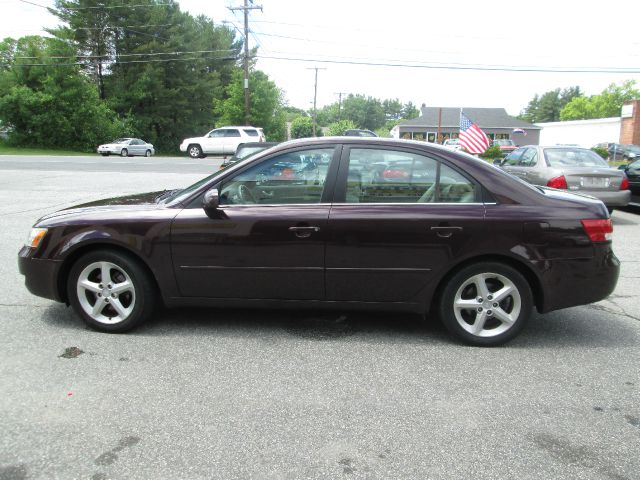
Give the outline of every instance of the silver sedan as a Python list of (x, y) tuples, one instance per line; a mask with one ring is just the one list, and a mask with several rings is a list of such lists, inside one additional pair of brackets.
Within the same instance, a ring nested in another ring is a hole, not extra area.
[(119, 138), (109, 143), (98, 146), (97, 152), (103, 156), (107, 156), (111, 154), (118, 155), (125, 157), (129, 156), (140, 155), (148, 157), (152, 156), (155, 152), (153, 145), (137, 138)]
[(588, 149), (577, 147), (555, 146), (524, 146), (511, 153), (498, 164), (501, 168), (515, 176), (532, 184), (567, 190), (577, 193), (584, 193), (600, 199), (611, 212), (614, 207), (623, 207), (629, 203), (631, 194), (628, 181), (624, 172), (610, 167), (604, 159), (594, 152)]

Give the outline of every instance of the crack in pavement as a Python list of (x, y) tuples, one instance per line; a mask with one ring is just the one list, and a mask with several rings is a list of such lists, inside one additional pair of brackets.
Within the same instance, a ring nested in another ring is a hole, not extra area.
[(594, 304), (584, 305), (585, 308), (591, 309), (629, 318), (630, 319), (640, 322), (640, 317), (633, 316), (627, 313), (624, 308), (623, 308), (614, 301), (608, 300), (611, 303), (620, 309), (622, 311), (617, 311), (603, 305)]

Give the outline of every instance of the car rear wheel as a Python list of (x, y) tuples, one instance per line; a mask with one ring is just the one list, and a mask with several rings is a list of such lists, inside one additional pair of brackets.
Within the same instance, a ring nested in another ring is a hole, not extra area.
[(439, 308), (439, 315), (445, 326), (454, 336), (468, 344), (478, 346), (496, 346), (511, 340), (523, 329), (531, 314), (533, 303), (531, 288), (522, 274), (510, 266), (496, 262), (481, 262), (462, 268), (450, 278), (441, 294)]
[(152, 154), (150, 150), (146, 150), (145, 155), (145, 157), (151, 157)]
[(107, 250), (99, 250), (85, 255), (78, 259), (72, 267), (67, 282), (68, 299), (76, 312), (91, 328), (106, 332), (118, 333), (130, 330), (142, 323), (152, 314), (155, 305), (156, 293), (152, 280), (140, 263), (127, 255)]
[(126, 149), (122, 149), (120, 153), (120, 156), (123, 157), (127, 157), (128, 155), (128, 150)]
[(200, 158), (202, 155), (202, 150), (200, 146), (198, 145), (190, 145), (188, 149), (188, 153), (191, 158)]

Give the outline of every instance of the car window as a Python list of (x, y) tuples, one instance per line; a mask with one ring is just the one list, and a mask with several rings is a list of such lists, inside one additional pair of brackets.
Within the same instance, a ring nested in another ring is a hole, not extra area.
[(224, 137), (225, 135), (225, 130), (223, 129), (218, 129), (210, 132), (208, 136), (211, 138), (215, 138)]
[(243, 129), (244, 133), (248, 135), (249, 136), (255, 137), (259, 136), (259, 134), (257, 130), (255, 129)]
[(548, 148), (543, 151), (549, 166), (557, 168), (570, 167), (580, 167), (584, 166), (589, 167), (608, 167), (607, 162), (594, 152), (586, 149), (554, 148)]
[(238, 129), (226, 129), (225, 132), (224, 136), (227, 137), (240, 137), (241, 135)]
[(515, 166), (519, 164), (520, 160), (521, 157), (525, 150), (526, 149), (517, 149), (506, 156), (502, 164), (502, 165), (511, 166)]
[(321, 202), (324, 187), (330, 162), (321, 163), (318, 159), (332, 157), (334, 148), (323, 148), (319, 149), (310, 149), (284, 153), (265, 160), (223, 182), (220, 192), (220, 205), (272, 204), (312, 204)]
[(347, 178), (345, 203), (417, 203), (452, 202), (475, 202), (475, 185), (458, 172), (432, 158), (417, 154), (388, 150), (351, 148)]
[(533, 148), (529, 148), (524, 151), (519, 163), (519, 166), (528, 167), (532, 167), (536, 165), (538, 157), (537, 149)]

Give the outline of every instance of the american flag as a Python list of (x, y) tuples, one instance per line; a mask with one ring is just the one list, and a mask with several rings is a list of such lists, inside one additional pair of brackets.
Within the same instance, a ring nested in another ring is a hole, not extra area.
[(460, 114), (460, 124), (459, 143), (467, 152), (477, 154), (485, 152), (490, 145), (489, 139), (485, 133), (462, 112)]

